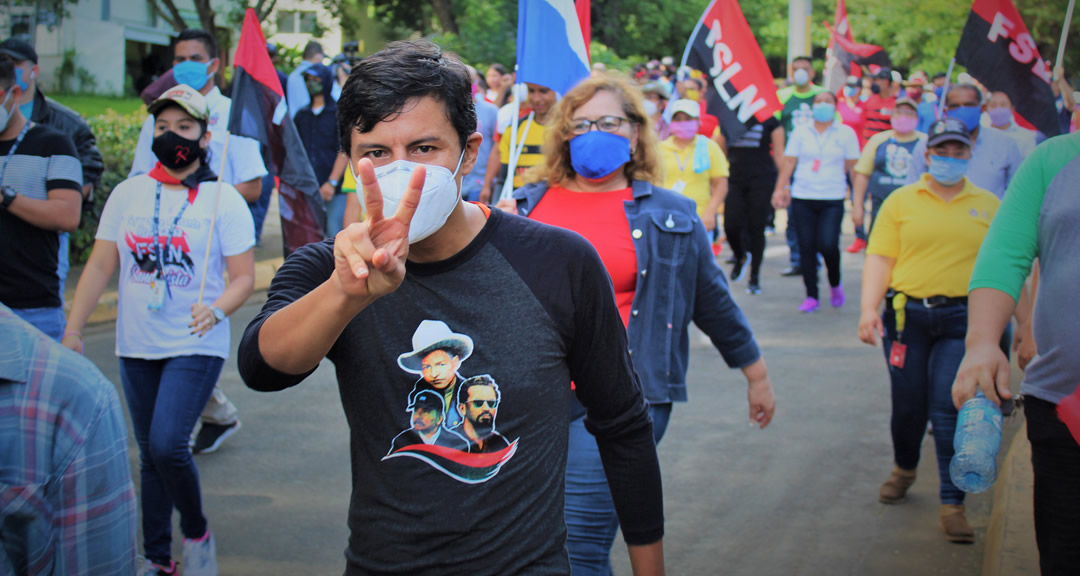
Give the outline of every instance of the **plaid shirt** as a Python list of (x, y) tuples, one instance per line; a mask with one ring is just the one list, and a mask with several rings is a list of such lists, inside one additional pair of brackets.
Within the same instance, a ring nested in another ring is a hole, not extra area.
[(128, 457), (126, 425), (115, 388), (89, 360), (64, 348), (13, 315), (9, 309), (0, 304), (0, 543), (0, 574), (61, 575), (132, 575), (136, 568), (136, 507)]

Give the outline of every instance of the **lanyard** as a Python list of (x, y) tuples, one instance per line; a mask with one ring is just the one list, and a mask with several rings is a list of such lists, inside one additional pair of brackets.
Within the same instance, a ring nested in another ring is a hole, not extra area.
[(692, 147), (688, 147), (689, 154), (685, 161), (680, 161), (679, 152), (677, 148), (672, 150), (677, 164), (679, 168), (680, 173), (684, 172), (688, 164), (692, 162), (695, 152), (694, 146), (697, 144), (694, 141), (691, 146)]
[[(825, 134), (819, 134), (815, 128), (811, 128), (812, 133), (814, 134), (815, 140), (818, 146), (818, 155), (819, 159), (823, 159), (825, 149), (832, 139), (832, 131), (834, 127), (831, 126), (826, 130)], [(824, 145), (821, 140), (821, 136), (825, 136)]]
[(12, 146), (7, 154), (3, 165), (0, 169), (0, 185), (2, 185), (6, 170), (16, 150), (28, 132), (31, 126), (31, 122), (28, 120), (17, 136)]
[[(165, 283), (167, 291), (171, 299), (171, 289), (168, 282), (167, 277), (164, 273), (164, 251), (159, 238), (159, 218), (162, 183), (158, 182), (156, 187), (155, 198), (155, 205), (153, 219), (153, 230), (154, 252), (156, 256), (158, 272)], [(165, 245), (166, 248), (171, 245), (177, 226), (190, 202), (184, 202), (169, 228), (166, 238)]]

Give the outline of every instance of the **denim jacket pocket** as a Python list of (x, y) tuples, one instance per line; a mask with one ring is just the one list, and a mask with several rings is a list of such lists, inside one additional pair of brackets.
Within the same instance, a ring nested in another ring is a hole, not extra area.
[(650, 214), (650, 218), (659, 233), (654, 235), (651, 244), (652, 257), (661, 262), (678, 265), (684, 261), (690, 245), (694, 228), (694, 222), (691, 216), (681, 212), (673, 211), (667, 212), (657, 211)]

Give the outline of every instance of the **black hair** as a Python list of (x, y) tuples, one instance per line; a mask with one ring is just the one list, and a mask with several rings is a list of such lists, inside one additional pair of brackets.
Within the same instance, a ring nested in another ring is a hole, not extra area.
[(507, 74), (506, 68), (500, 63), (495, 63), (490, 66), (489, 69), (494, 69), (501, 75)]
[(214, 59), (218, 58), (218, 46), (216, 38), (210, 33), (202, 29), (187, 29), (180, 32), (173, 45), (175, 47), (178, 43), (186, 41), (198, 41), (203, 44), (210, 58)]
[[(955, 85), (950, 86), (948, 91), (950, 93), (956, 89), (967, 89), (973, 91), (979, 104), (977, 105), (982, 105), (983, 101), (983, 95), (981, 90), (976, 86), (972, 84), (966, 83), (953, 84)], [(947, 92), (945, 96), (947, 102)]]
[(15, 64), (12, 58), (2, 54), (0, 57), (0, 88), (6, 91), (11, 88), (11, 86), (15, 84)]
[(832, 99), (832, 102), (835, 106), (838, 102), (838, 99), (836, 94), (830, 91), (826, 90), (814, 96), (815, 100), (819, 95), (825, 94), (829, 95)]
[(798, 56), (792, 59), (792, 66), (797, 62), (804, 61), (812, 67), (813, 63), (812, 59), (808, 56)]
[(493, 388), (496, 394), (496, 402), (501, 401), (501, 392), (495, 380), (488, 374), (468, 378), (459, 385), (457, 403), (462, 404), (466, 403), (469, 397), (468, 389), (475, 386), (487, 386)]
[(477, 122), (469, 72), (463, 63), (453, 54), (444, 54), (436, 44), (426, 40), (392, 42), (385, 48), (354, 66), (337, 102), (339, 142), (341, 149), (351, 155), (351, 135), (354, 130), (363, 133), (371, 131), (377, 123), (385, 121), (399, 115), (408, 101), (431, 96), (444, 104), (447, 118), (458, 134), (463, 151), (467, 140), (476, 130)]
[(303, 60), (309, 60), (313, 57), (317, 55), (326, 55), (320, 43), (314, 41), (310, 41), (305, 47), (302, 56)]

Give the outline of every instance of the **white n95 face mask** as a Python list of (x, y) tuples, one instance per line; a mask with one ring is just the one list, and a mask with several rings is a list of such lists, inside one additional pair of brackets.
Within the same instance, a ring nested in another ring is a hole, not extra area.
[[(426, 170), (425, 179), (418, 207), (411, 221), (409, 231), (409, 243), (413, 244), (425, 239), (440, 230), (460, 200), (460, 189), (456, 181), (456, 176), (464, 157), (464, 150), (453, 173), (445, 167), (423, 164)], [(375, 173), (383, 199), (383, 213), (385, 218), (393, 217), (403, 198), (413, 172), (420, 164), (404, 160), (398, 160), (386, 165), (376, 168)], [(360, 178), (356, 175), (354, 166), (350, 161), (350, 169), (354, 170), (355, 181), (360, 182)]]

